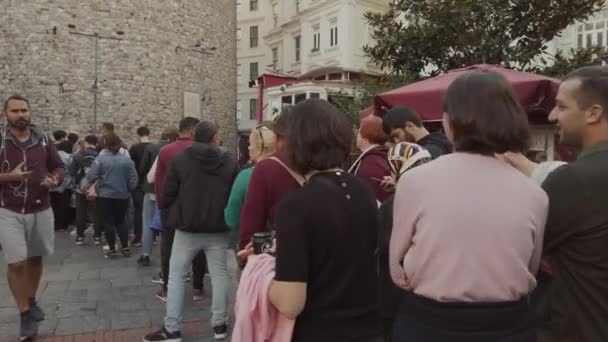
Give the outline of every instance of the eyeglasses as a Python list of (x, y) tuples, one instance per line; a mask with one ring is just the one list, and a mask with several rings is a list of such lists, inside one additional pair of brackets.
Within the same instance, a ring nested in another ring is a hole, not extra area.
[(265, 145), (262, 132), (262, 128), (266, 127), (266, 125), (264, 124), (260, 124), (255, 127), (255, 130), (259, 133), (259, 138), (261, 146), (260, 152), (261, 150), (262, 154), (264, 151)]

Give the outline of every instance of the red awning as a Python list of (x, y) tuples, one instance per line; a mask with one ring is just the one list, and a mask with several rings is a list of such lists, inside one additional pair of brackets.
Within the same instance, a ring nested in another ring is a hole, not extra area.
[(443, 113), (443, 101), (444, 95), (452, 81), (463, 75), (471, 72), (483, 70), (496, 72), (504, 76), (511, 84), (522, 105), (528, 109), (532, 108), (536, 109), (541, 108), (546, 111), (550, 111), (555, 105), (555, 98), (560, 81), (557, 79), (535, 74), (515, 71), (498, 66), (481, 64), (449, 71), (441, 75), (395, 89), (375, 96), (374, 101), (377, 116), (381, 115), (388, 109), (401, 106), (406, 106), (418, 112), (424, 121), (437, 121), (442, 119)]

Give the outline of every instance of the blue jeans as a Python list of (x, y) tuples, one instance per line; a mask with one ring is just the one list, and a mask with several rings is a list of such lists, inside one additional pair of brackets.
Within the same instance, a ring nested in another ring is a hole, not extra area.
[(155, 195), (151, 193), (146, 193), (143, 198), (142, 215), (142, 256), (150, 256), (153, 248), (154, 232), (150, 227), (151, 225), (154, 207), (156, 204), (155, 199)]
[(206, 255), (212, 287), (212, 314), (211, 323), (213, 327), (228, 323), (228, 294), (230, 283), (227, 262), (227, 252), (229, 244), (228, 233), (209, 234), (201, 233), (188, 233), (177, 230), (175, 234), (170, 261), (170, 265), (165, 324), (166, 330), (170, 332), (179, 331), (182, 320), (185, 286), (183, 279), (196, 255), (202, 250)]

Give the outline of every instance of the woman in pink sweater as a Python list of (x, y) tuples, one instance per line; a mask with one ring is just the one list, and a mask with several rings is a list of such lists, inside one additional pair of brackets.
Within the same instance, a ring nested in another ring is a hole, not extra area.
[(401, 304), (394, 326), (394, 341), (535, 342), (535, 331), (532, 314), (527, 298), (536, 285), (536, 274), (539, 268), (548, 203), (547, 195), (533, 181), (494, 156), (505, 151), (525, 151), (529, 135), (527, 118), (507, 81), (498, 74), (490, 72), (474, 72), (455, 80), (448, 89), (445, 100), (444, 127), (457, 152), (411, 170), (400, 178), (395, 198), (393, 230), (390, 243), (389, 264), (392, 280), (403, 289)]

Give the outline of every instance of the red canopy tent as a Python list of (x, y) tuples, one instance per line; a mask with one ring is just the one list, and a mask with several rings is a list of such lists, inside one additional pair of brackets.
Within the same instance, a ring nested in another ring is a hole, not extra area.
[(437, 121), (442, 120), (443, 112), (443, 101), (444, 95), (452, 81), (465, 74), (477, 71), (492, 71), (503, 75), (511, 84), (522, 105), (530, 112), (536, 112), (541, 111), (550, 112), (555, 104), (554, 100), (560, 83), (558, 79), (535, 74), (515, 71), (498, 66), (481, 64), (459, 69), (452, 70), (438, 76), (404, 86), (375, 96), (374, 101), (374, 111), (375, 115), (381, 115), (388, 109), (400, 106), (406, 106), (418, 112), (424, 121)]

